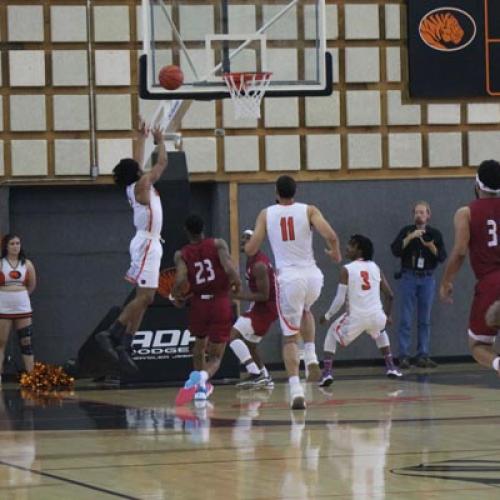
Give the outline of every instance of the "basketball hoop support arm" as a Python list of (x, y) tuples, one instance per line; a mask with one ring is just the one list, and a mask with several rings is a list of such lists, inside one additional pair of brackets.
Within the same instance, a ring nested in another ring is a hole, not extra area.
[[(267, 22), (263, 25), (256, 31), (254, 35), (261, 35), (283, 16), (293, 7), (298, 3), (298, 0), (293, 0), (288, 4), (280, 11)], [(228, 56), (229, 61), (247, 47), (251, 42), (252, 44), (253, 39), (249, 39), (244, 42), (232, 52)], [(223, 65), (223, 62), (221, 62), (212, 69), (208, 74), (204, 76), (202, 80), (206, 80), (208, 76), (209, 76), (220, 70)]]
[(196, 80), (199, 80), (199, 76), (194, 65), (183, 40), (173, 21), (170, 16), (163, 0), (156, 0), (171, 27), (173, 34), (180, 46), (182, 52), (183, 52)]

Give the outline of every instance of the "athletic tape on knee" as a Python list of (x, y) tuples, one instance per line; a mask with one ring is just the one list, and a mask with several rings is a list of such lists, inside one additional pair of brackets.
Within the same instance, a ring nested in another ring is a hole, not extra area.
[(33, 355), (33, 351), (31, 342), (31, 338), (33, 334), (33, 329), (32, 325), (28, 325), (28, 326), (21, 329), (17, 330), (18, 337), (20, 342), (20, 350), (23, 355)]
[(234, 353), (239, 359), (241, 364), (243, 364), (252, 358), (249, 349), (241, 339), (235, 339), (229, 344)]
[(379, 349), (382, 348), (389, 347), (390, 343), (389, 338), (385, 330), (381, 332), (379, 336), (376, 340), (376, 344)]

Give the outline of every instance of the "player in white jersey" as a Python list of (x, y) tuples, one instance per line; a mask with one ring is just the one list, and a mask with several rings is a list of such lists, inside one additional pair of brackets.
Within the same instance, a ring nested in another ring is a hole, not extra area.
[(96, 340), (111, 362), (119, 363), (124, 370), (131, 372), (137, 371), (137, 367), (130, 355), (132, 339), (140, 325), (144, 314), (148, 307), (153, 301), (158, 286), (161, 258), (163, 253), (161, 235), (163, 214), (159, 195), (153, 186), (161, 177), (167, 166), (167, 156), (163, 139), (163, 131), (159, 128), (155, 128), (151, 132), (158, 147), (158, 155), (156, 163), (149, 172), (142, 172), (145, 140), (149, 132), (144, 123), (140, 122), (135, 159), (122, 159), (113, 170), (115, 184), (126, 188), (127, 197), (133, 210), (133, 219), (136, 233), (130, 244), (131, 265), (124, 278), (136, 285), (136, 295), (123, 309), (117, 319), (108, 330), (100, 332), (96, 335)]
[[(372, 241), (363, 235), (352, 235), (346, 249), (346, 256), (352, 262), (341, 268), (339, 284), (336, 295), (329, 309), (320, 319), (321, 324), (328, 322), (341, 308), (347, 300), (346, 312), (336, 319), (329, 329), (325, 338), (324, 348), (325, 354), (323, 374), (319, 385), (323, 387), (328, 386), (333, 382), (333, 375), (332, 366), (337, 343), (344, 347), (348, 345), (364, 332), (368, 333), (375, 341), (377, 346), (383, 354), (386, 366), (386, 375), (394, 379), (402, 376), (401, 372), (395, 367), (391, 352), (389, 339), (385, 329), (386, 324), (390, 319), (393, 297), (393, 293), (385, 277), (376, 263), (372, 261), (374, 251)], [(383, 305), (381, 299), (381, 291), (385, 299)]]
[(257, 218), (253, 235), (245, 246), (245, 252), (250, 256), (256, 254), (267, 234), (275, 258), (277, 302), (281, 328), (284, 336), (283, 345), (283, 357), (289, 380), (291, 405), (292, 409), (305, 409), (304, 393), (299, 378), (299, 355), (297, 343), (301, 334), (304, 341), (304, 360), (309, 373), (309, 380), (319, 380), (320, 372), (314, 344), (315, 324), (310, 309), (319, 296), (323, 285), (323, 274), (316, 265), (312, 245), (312, 233), (315, 228), (326, 242), (327, 248), (325, 252), (335, 262), (341, 262), (341, 254), (337, 235), (318, 209), (314, 206), (294, 202), (296, 187), (294, 179), (286, 174), (277, 179), (276, 184), (277, 203), (261, 211)]

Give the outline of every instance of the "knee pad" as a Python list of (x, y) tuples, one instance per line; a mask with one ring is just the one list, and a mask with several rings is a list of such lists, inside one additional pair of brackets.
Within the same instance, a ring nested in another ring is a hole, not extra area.
[(21, 329), (17, 330), (18, 337), (20, 342), (20, 350), (23, 355), (33, 355), (33, 352), (31, 340), (33, 333), (33, 325), (29, 325)]
[(385, 330), (380, 333), (380, 334), (375, 341), (376, 341), (376, 344), (379, 349), (382, 348), (389, 347), (390, 343), (389, 338)]
[(331, 353), (335, 353), (336, 351), (336, 346), (337, 342), (333, 333), (333, 332), (329, 329), (325, 338), (324, 345), (324, 350)]

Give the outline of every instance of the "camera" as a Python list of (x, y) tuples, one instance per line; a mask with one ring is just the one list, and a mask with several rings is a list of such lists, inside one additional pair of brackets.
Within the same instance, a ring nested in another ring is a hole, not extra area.
[(424, 233), (422, 236), (423, 241), (428, 242), (434, 241), (432, 235), (428, 233)]

